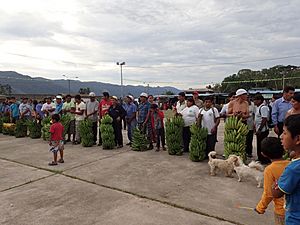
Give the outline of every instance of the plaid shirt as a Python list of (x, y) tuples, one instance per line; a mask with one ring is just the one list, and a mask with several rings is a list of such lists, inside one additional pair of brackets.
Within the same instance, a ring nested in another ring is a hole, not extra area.
[(140, 103), (138, 106), (138, 110), (137, 108), (138, 115), (137, 122), (139, 123), (143, 123), (145, 121), (147, 116), (150, 109), (150, 103), (148, 102), (144, 102), (146, 103)]

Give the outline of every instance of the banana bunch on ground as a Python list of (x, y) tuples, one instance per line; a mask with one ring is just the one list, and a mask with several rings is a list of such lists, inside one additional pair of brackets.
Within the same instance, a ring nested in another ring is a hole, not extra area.
[(182, 155), (182, 132), (184, 124), (182, 117), (177, 117), (177, 116), (167, 120), (165, 126), (166, 124), (166, 141), (168, 149), (168, 153), (171, 155)]
[(79, 129), (81, 141), (82, 146), (85, 147), (89, 147), (93, 146), (94, 142), (93, 138), (92, 125), (92, 121), (89, 119), (84, 119), (86, 120), (82, 120), (79, 125)]
[(8, 135), (14, 136), (15, 132), (15, 127), (17, 126), (13, 123), (3, 123), (3, 127), (2, 130), (3, 134)]
[(39, 124), (37, 120), (28, 120), (27, 122), (27, 126), (29, 130), (29, 137), (33, 139), (36, 139), (41, 138), (41, 128), (42, 128), (40, 124)]
[(238, 155), (242, 157), (244, 159), (246, 159), (245, 148), (246, 150), (246, 136), (248, 132), (248, 128), (246, 124), (242, 123), (242, 121), (236, 117), (228, 117), (226, 120), (225, 126), (224, 141), (224, 153), (226, 158), (227, 158), (232, 154)]
[(7, 116), (3, 117), (0, 117), (0, 133), (2, 133), (3, 123), (9, 123), (10, 120), (9, 117), (5, 117)]
[(16, 125), (15, 132), (15, 136), (16, 138), (25, 137), (27, 136), (27, 120), (22, 118), (22, 119), (17, 120)]
[(50, 134), (49, 130), (50, 132), (51, 121), (51, 117), (49, 116), (47, 117), (46, 117), (42, 120), (41, 124), (42, 122), (42, 136), (43, 140), (48, 141), (49, 141), (50, 138)]
[(144, 134), (137, 128), (136, 127), (133, 131), (133, 136), (132, 143), (131, 147), (133, 151), (146, 151), (147, 149), (148, 141), (145, 134)]
[(115, 139), (114, 130), (112, 126), (113, 119), (108, 115), (106, 115), (102, 117), (100, 127), (102, 141), (102, 145), (103, 149), (113, 149), (115, 146)]
[(206, 145), (206, 141), (208, 133), (208, 132), (207, 128), (202, 128), (195, 124), (194, 124), (190, 127), (191, 135), (191, 139), (189, 147), (189, 158), (193, 161), (197, 162), (198, 161), (204, 160), (205, 156)]
[(63, 114), (65, 115), (62, 115), (60, 121), (61, 123), (64, 127), (63, 137), (65, 138), (65, 136), (67, 133), (69, 129), (70, 123), (72, 119), (71, 115), (67, 114)]

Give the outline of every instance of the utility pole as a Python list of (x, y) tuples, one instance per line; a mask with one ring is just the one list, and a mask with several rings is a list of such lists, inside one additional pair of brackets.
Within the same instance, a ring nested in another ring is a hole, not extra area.
[(77, 76), (75, 77), (70, 77), (66, 75), (61, 75), (66, 78), (67, 78), (68, 84), (68, 93), (70, 96), (71, 90), (71, 78), (77, 78), (75, 79), (79, 78)]
[(125, 66), (125, 62), (120, 62), (122, 63), (118, 62), (116, 64), (120, 66), (120, 70), (121, 80), (121, 97), (123, 98), (124, 97), (123, 90), (123, 75), (122, 68), (124, 64)]

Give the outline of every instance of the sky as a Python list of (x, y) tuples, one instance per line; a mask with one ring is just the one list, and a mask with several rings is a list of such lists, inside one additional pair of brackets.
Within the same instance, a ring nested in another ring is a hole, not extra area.
[(159, 86), (172, 86), (182, 89), (203, 87), (208, 84), (220, 83), (227, 76), (236, 73), (241, 69), (259, 70), (277, 65), (299, 65), (300, 57), (300, 16), (299, 12), (300, 0), (264, 0), (241, 1), (235, 0), (119, 0), (49, 0), (45, 1), (37, 0), (0, 0), (0, 70), (12, 70), (35, 77), (44, 77), (52, 79), (66, 79), (61, 75), (65, 75), (70, 79), (78, 79), (84, 81), (96, 81), (120, 84), (120, 67), (115, 62), (125, 62), (123, 69), (123, 84)]

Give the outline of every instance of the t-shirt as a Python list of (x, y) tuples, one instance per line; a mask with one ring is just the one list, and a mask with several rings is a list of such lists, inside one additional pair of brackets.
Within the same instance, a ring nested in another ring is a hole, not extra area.
[(50, 127), (50, 128), (49, 132), (51, 133), (51, 140), (53, 141), (57, 141), (64, 140), (63, 137), (63, 133), (64, 129), (63, 125), (59, 122), (55, 122), (57, 123), (53, 123)]
[[(263, 118), (267, 118), (268, 120), (269, 114), (269, 110), (268, 106), (261, 104), (257, 109), (255, 115), (255, 126), (257, 131), (260, 128), (262, 121)], [(263, 127), (261, 131), (264, 132), (269, 129), (268, 128), (267, 121), (264, 127)]]
[(32, 108), (28, 103), (24, 104), (25, 103), (21, 103), (19, 107), (20, 114), (21, 113), (27, 112), (23, 115), (26, 116), (31, 116), (31, 112)]
[(184, 121), (184, 125), (185, 127), (190, 126), (195, 123), (198, 117), (199, 113), (199, 109), (196, 105), (192, 105), (194, 106), (184, 108), (180, 113), (181, 114)]
[(44, 116), (44, 112), (43, 114), (42, 109), (43, 104), (42, 103), (38, 103), (35, 108), (36, 111), (41, 118), (45, 117)]
[[(79, 112), (83, 110), (86, 110), (86, 104), (84, 102), (80, 102), (79, 105), (77, 102), (75, 106), (76, 108), (75, 112)], [(84, 113), (81, 115), (75, 114), (75, 119), (76, 121), (80, 121), (84, 120), (85, 116)]]
[[(99, 102), (97, 100), (93, 101), (93, 102), (89, 100), (88, 102), (87, 100), (86, 107), (87, 115), (95, 112), (99, 112), (98, 111)], [(88, 117), (90, 119), (94, 122), (96, 122), (98, 120), (98, 116), (97, 113), (94, 114)]]
[(142, 123), (145, 122), (146, 119), (151, 106), (149, 102), (144, 102), (146, 103), (141, 103), (139, 104), (137, 109), (138, 113), (138, 115), (137, 119), (138, 123)]
[[(41, 110), (43, 111), (51, 109), (55, 109), (55, 104), (53, 103), (47, 104), (49, 103), (44, 103)], [(50, 116), (54, 114), (54, 111), (50, 112), (49, 113)]]
[(111, 100), (102, 99), (99, 104), (99, 114), (102, 118), (107, 112), (108, 114), (108, 111), (109, 109), (112, 104)]
[[(71, 110), (71, 108), (75, 108), (75, 103), (72, 101), (68, 102), (64, 102), (63, 105), (62, 109), (65, 110)], [(73, 113), (69, 112), (66, 113), (66, 114), (71, 116), (72, 119), (75, 119), (75, 117)]]
[(10, 111), (13, 118), (17, 118), (19, 115), (19, 108), (17, 104), (15, 103), (14, 103), (10, 105)]
[(286, 217), (288, 213), (293, 213), (293, 215), (297, 217), (297, 221), (299, 222), (294, 224), (300, 224), (300, 158), (297, 159), (292, 161), (285, 169), (282, 175), (279, 179), (278, 184), (279, 189), (283, 192), (285, 193), (286, 207)]
[(207, 128), (208, 129), (208, 133), (209, 135), (211, 134), (211, 130), (214, 128), (215, 124), (215, 119), (219, 118), (220, 116), (220, 115), (217, 109), (213, 107), (214, 108), (207, 109), (209, 110), (203, 109), (205, 108), (200, 109), (200, 114), (202, 115), (202, 119), (201, 124), (203, 128)]
[(123, 105), (124, 110), (125, 108), (126, 114), (127, 112), (126, 118), (130, 118), (132, 117), (135, 112), (136, 114), (137, 108), (137, 106), (133, 103), (129, 103), (131, 104), (127, 104)]
[(185, 99), (181, 104), (180, 101), (177, 101), (176, 105), (176, 109), (177, 113), (181, 113), (182, 110), (187, 107), (187, 102)]
[(56, 114), (60, 114), (62, 112), (63, 102), (62, 102), (59, 104), (56, 103), (55, 109), (54, 113)]

